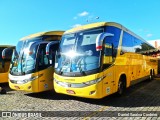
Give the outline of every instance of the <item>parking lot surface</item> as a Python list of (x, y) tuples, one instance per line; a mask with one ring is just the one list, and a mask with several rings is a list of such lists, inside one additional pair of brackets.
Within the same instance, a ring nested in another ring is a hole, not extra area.
[[(43, 119), (57, 119), (113, 119), (127, 119), (125, 120), (131, 119), (135, 120), (142, 119), (146, 120), (155, 119), (155, 120), (160, 119), (160, 80), (154, 80), (149, 82), (147, 81), (142, 82), (127, 89), (125, 94), (123, 96), (119, 97), (115, 95), (111, 95), (99, 100), (82, 98), (74, 97), (61, 94), (58, 94), (53, 91), (48, 91), (40, 93), (29, 93), (22, 91), (17, 91), (11, 90), (8, 86), (8, 84), (0, 84), (0, 86), (6, 89), (8, 94), (0, 95), (0, 112), (15, 111), (24, 112), (24, 113), (18, 114), (21, 116), (16, 117), (16, 115), (8, 118), (12, 119), (16, 119), (14, 117), (17, 119), (22, 119), (20, 118), (26, 119), (24, 114), (25, 112), (26, 111), (35, 112), (40, 111), (42, 112), (42, 116), (31, 116), (36, 118), (37, 119), (41, 119), (41, 117), (45, 117)], [(7, 118), (9, 117), (2, 116), (1, 112), (1, 118), (5, 119), (9, 119)]]

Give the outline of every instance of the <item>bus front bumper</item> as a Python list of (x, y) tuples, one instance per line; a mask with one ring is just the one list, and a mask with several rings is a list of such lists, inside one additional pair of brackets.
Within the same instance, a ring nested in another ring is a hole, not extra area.
[(37, 81), (36, 80), (32, 81), (22, 84), (18, 84), (12, 83), (9, 79), (9, 84), (10, 88), (16, 90), (20, 90), (30, 92), (38, 92), (38, 86), (32, 86), (36, 84), (32, 83)]
[(86, 87), (81, 88), (77, 88), (65, 87), (58, 85), (54, 80), (54, 88), (57, 93), (67, 94), (68, 95), (80, 97), (89, 98), (99, 99), (105, 96), (102, 95), (102, 84), (101, 82), (96, 84), (91, 85)]

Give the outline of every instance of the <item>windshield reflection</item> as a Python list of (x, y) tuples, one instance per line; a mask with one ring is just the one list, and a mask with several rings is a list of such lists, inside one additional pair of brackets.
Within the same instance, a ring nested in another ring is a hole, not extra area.
[(10, 73), (13, 75), (21, 75), (28, 74), (34, 71), (35, 70), (36, 58), (36, 54), (38, 45), (35, 46), (32, 52), (29, 51), (29, 49), (32, 43), (36, 42), (37, 40), (39, 41), (42, 39), (40, 38), (36, 38), (36, 39), (21, 41), (19, 41), (17, 45), (15, 50), (13, 52), (11, 64), (10, 69)]
[(60, 74), (73, 72), (76, 73), (81, 73), (82, 75), (86, 73), (85, 72), (97, 69), (100, 67), (100, 51), (96, 51), (96, 39), (97, 35), (103, 32), (103, 29), (101, 28), (98, 29), (90, 30), (77, 33), (73, 34), (64, 35), (62, 38), (58, 55), (56, 57), (56, 62), (55, 67), (56, 71)]

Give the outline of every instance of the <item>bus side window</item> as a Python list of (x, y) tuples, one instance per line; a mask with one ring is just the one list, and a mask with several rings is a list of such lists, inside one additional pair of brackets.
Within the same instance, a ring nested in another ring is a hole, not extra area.
[(112, 44), (107, 43), (105, 44), (105, 48), (104, 52), (105, 56), (112, 56), (113, 54), (113, 49)]
[(114, 60), (113, 53), (113, 44), (109, 43), (104, 43), (104, 48), (103, 46), (104, 51), (103, 60), (103, 70), (107, 68), (112, 64)]

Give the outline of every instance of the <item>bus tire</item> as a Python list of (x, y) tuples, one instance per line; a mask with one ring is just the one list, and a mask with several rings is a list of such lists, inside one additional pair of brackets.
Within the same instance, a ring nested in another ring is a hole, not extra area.
[(122, 77), (121, 77), (118, 83), (118, 87), (117, 94), (118, 96), (122, 96), (124, 94), (126, 87), (125, 79)]
[(6, 94), (6, 90), (2, 88), (0, 88), (0, 94)]

